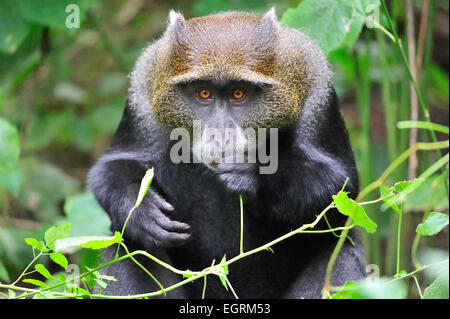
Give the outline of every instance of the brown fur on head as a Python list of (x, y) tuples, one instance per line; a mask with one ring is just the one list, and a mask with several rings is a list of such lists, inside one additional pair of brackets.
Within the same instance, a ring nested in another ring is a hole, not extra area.
[(255, 110), (244, 118), (239, 119), (241, 127), (286, 127), (292, 125), (298, 118), (301, 106), (307, 95), (311, 84), (307, 74), (308, 69), (302, 53), (286, 44), (283, 36), (284, 28), (278, 22), (273, 9), (262, 17), (240, 12), (229, 12), (186, 20), (179, 14), (171, 12), (169, 26), (162, 39), (166, 39), (169, 44), (164, 51), (159, 49), (151, 91), (151, 102), (154, 118), (172, 127), (181, 127), (190, 128), (195, 118), (179, 92), (178, 84), (201, 80), (211, 80), (222, 82), (233, 80), (238, 81), (246, 81), (258, 86), (264, 86)]

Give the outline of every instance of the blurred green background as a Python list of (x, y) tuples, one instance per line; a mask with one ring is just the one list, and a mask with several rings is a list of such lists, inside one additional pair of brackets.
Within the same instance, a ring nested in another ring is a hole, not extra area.
[[(9, 124), (1, 123), (4, 131), (12, 130), (8, 125), (16, 127), (19, 150), (18, 159), (6, 159), (14, 163), (12, 168), (0, 170), (0, 281), (7, 282), (14, 279), (32, 259), (31, 249), (22, 240), (26, 237), (42, 238), (44, 230), (55, 224), (72, 223), (72, 235), (103, 235), (109, 232), (109, 219), (86, 190), (85, 181), (87, 171), (105, 150), (120, 119), (125, 103), (129, 81), (128, 76), (141, 50), (164, 32), (170, 8), (182, 12), (186, 18), (227, 10), (244, 10), (262, 14), (274, 5), (280, 18), (288, 8), (297, 8), (298, 0), (261, 1), (243, 0), (150, 1), (144, 0), (114, 1), (74, 0), (0, 0), (0, 119), (8, 120)], [(392, 41), (378, 30), (364, 28), (357, 41), (329, 52), (329, 58), (335, 69), (335, 83), (346, 122), (349, 129), (363, 186), (376, 179), (383, 171), (409, 144), (409, 130), (397, 130), (396, 121), (410, 119), (412, 100), (407, 72)], [(448, 126), (449, 106), (449, 3), (442, 0), (410, 1), (414, 15), (408, 20), (407, 1), (389, 1), (388, 6), (406, 51), (413, 40), (419, 84), (433, 122)], [(413, 265), (409, 254), (417, 226), (426, 211), (448, 212), (448, 192), (442, 182), (434, 182), (434, 176), (410, 196), (405, 204), (405, 216), (402, 235), (402, 268), (408, 269)], [(392, 276), (395, 272), (397, 218), (391, 211), (371, 210), (371, 216), (378, 224), (378, 233), (364, 237), (368, 262), (379, 265), (381, 274)], [(422, 241), (420, 251), (426, 260), (440, 260), (448, 257), (448, 226), (437, 235)], [(419, 152), (417, 169), (412, 174), (407, 162), (393, 173), (390, 183), (416, 176), (436, 160), (435, 152)], [(98, 253), (86, 249), (70, 254), (70, 262), (91, 266), (98, 262)], [(66, 5), (76, 2), (80, 9), (80, 28), (66, 28)], [(429, 132), (419, 131), (417, 141), (429, 141)], [(448, 181), (448, 175), (437, 174), (436, 178)], [(412, 23), (414, 34), (408, 33), (408, 22)], [(445, 135), (438, 134), (438, 139), (448, 139)], [(411, 297), (417, 297), (417, 292), (412, 290)]]

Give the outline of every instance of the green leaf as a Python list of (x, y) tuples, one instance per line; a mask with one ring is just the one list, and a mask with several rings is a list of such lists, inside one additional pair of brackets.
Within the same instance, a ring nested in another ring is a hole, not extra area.
[(393, 188), (388, 188), (388, 187), (384, 185), (380, 185), (379, 190), (380, 188), (380, 191), (381, 199), (384, 200), (384, 201), (394, 197), (395, 196), (395, 192), (394, 192)]
[(140, 204), (149, 188), (154, 176), (154, 169), (152, 168), (148, 170), (147, 170), (141, 182), (141, 184), (138, 196), (134, 207), (137, 208)]
[(54, 226), (50, 228), (45, 232), (45, 236), (44, 236), (46, 244), (52, 249), (55, 250), (55, 243), (58, 239), (62, 239), (67, 238), (70, 234), (71, 224), (67, 224), (59, 226)]
[(382, 205), (386, 210), (386, 205), (389, 205), (395, 212), (400, 213), (400, 209), (397, 205), (398, 201), (395, 200), (399, 198), (399, 195), (403, 192), (408, 193), (412, 189), (417, 188), (424, 180), (420, 178), (412, 180), (406, 181), (401, 181), (396, 183), (391, 187), (389, 188), (383, 185), (380, 186), (380, 191), (382, 200), (387, 204)]
[(449, 216), (445, 214), (437, 212), (432, 212), (423, 223), (419, 224), (416, 229), (416, 233), (426, 236), (431, 236), (436, 234), (442, 230), (443, 228), (449, 224)]
[(6, 120), (0, 117), (0, 173), (7, 173), (12, 171), (15, 167), (17, 163), (19, 156), (19, 135), (16, 127), (11, 124)]
[[(223, 265), (220, 269), (219, 271), (223, 276), (219, 276), (219, 278), (222, 284), (228, 292), (228, 288), (226, 280), (224, 276), (227, 276), (229, 272), (228, 269), (228, 265)], [(226, 262), (226, 254), (225, 254), (222, 259), (219, 265)]]
[[(95, 283), (96, 284), (102, 288), (106, 288), (107, 287), (107, 283), (102, 280), (114, 281), (118, 281), (115, 277), (102, 274), (98, 271), (94, 271), (89, 275), (88, 275), (86, 280), (85, 282), (91, 289), (95, 287)], [(88, 267), (84, 267), (89, 271), (92, 271), (92, 269)]]
[(0, 52), (11, 54), (15, 52), (19, 47), (27, 35), (30, 30), (30, 27), (22, 16), (21, 11), (17, 4), (17, 0), (2, 0), (0, 3)]
[(333, 200), (337, 207), (338, 211), (347, 216), (351, 217), (354, 224), (362, 227), (366, 229), (366, 231), (370, 233), (374, 233), (377, 229), (377, 225), (369, 218), (363, 208), (356, 202), (348, 197), (346, 193), (341, 191), (336, 195), (332, 196)]
[(97, 249), (102, 249), (111, 246), (111, 245), (121, 243), (122, 239), (120, 232), (116, 231), (114, 236), (106, 237), (99, 239), (92, 240), (82, 244), (80, 246), (84, 248)]
[(45, 245), (43, 241), (38, 241), (34, 238), (25, 238), (25, 243), (33, 247), (34, 249), (42, 251), (44, 249)]
[(395, 197), (395, 195), (396, 195), (394, 190), (393, 187), (389, 188), (387, 186), (381, 185), (380, 186), (380, 191), (381, 197), (383, 201), (390, 205), (390, 206), (395, 212), (400, 213), (400, 209), (391, 199)]
[(349, 291), (353, 289), (355, 285), (355, 282), (353, 281), (346, 281), (340, 292), (334, 293), (331, 297), (331, 299), (342, 299), (347, 297), (348, 295), (347, 291)]
[(66, 281), (67, 277), (67, 274), (65, 273), (57, 273), (56, 276), (57, 281), (62, 283)]
[(344, 20), (350, 21), (352, 14), (352, 10), (351, 6), (343, 5), (338, 1), (328, 0), (304, 0), (294, 9), (287, 9), (281, 18), (280, 22), (288, 26), (296, 28), (302, 31), (311, 37), (321, 48), (327, 54), (334, 49), (340, 47), (343, 42), (347, 32), (346, 28), (350, 29), (350, 25), (344, 26)]
[(448, 299), (449, 297), (449, 275), (448, 268), (447, 270), (442, 272), (438, 276), (424, 291), (423, 298), (426, 299)]
[(396, 182), (393, 186), (393, 188), (395, 192), (399, 193), (403, 191), (409, 187), (413, 186), (416, 184), (421, 183), (424, 181), (419, 179), (415, 179), (413, 180), (404, 181)]
[[(430, 166), (418, 177), (409, 185), (405, 188), (399, 193), (398, 193), (394, 199), (392, 199), (395, 203), (399, 203), (406, 200), (407, 196), (415, 190), (422, 184), (442, 167), (448, 164), (450, 156), (447, 154)], [(382, 210), (386, 210), (385, 203), (381, 208)]]
[(80, 246), (84, 248), (97, 249), (102, 249), (107, 247), (121, 242), (121, 237), (120, 232), (116, 231), (114, 236), (83, 236), (73, 237), (57, 240), (55, 246), (55, 250), (59, 251), (65, 249), (69, 247)]
[(407, 271), (403, 269), (404, 270), (399, 270), (401, 271), (393, 276), (396, 278), (401, 278), (407, 275)]
[(194, 275), (191, 270), (187, 269), (182, 275), (183, 278), (190, 278), (194, 276)]
[(390, 278), (380, 278), (377, 283), (371, 283), (365, 279), (359, 281), (353, 284), (351, 282), (345, 284), (342, 290), (332, 296), (332, 299), (344, 299), (342, 298), (351, 299), (405, 299), (407, 296), (407, 286), (403, 280), (396, 280), (394, 281)]
[(22, 281), (26, 283), (30, 283), (37, 286), (46, 288), (48, 286), (43, 282), (39, 280), (33, 279), (23, 279)]
[(54, 278), (46, 268), (43, 264), (36, 264), (35, 267), (36, 271), (37, 271), (47, 279), (49, 280), (54, 279)]
[(77, 287), (75, 289), (74, 287), (74, 292), (80, 297), (85, 296), (89, 296), (90, 294), (91, 293), (87, 290), (83, 288)]
[[(343, 0), (303, 0), (296, 8), (286, 10), (280, 21), (285, 25), (299, 29), (311, 37), (322, 49), (327, 54), (333, 50), (343, 46), (350, 46), (356, 41), (364, 25), (366, 15), (371, 14), (379, 5), (379, 1)], [(370, 6), (371, 10), (367, 10)]]
[(68, 261), (66, 257), (62, 254), (58, 252), (53, 252), (50, 256), (51, 259), (56, 263), (65, 269), (66, 269), (68, 265)]
[(449, 133), (449, 127), (442, 125), (437, 124), (424, 121), (399, 121), (398, 123), (397, 121), (397, 126), (399, 129), (416, 128), (431, 130), (444, 133), (448, 135)]
[(377, 13), (379, 13), (380, 1), (378, 0), (357, 0), (352, 3), (353, 10), (352, 15), (351, 22), (349, 20), (350, 26), (341, 46), (342, 48), (350, 47), (356, 42), (359, 37), (361, 32), (364, 25), (371, 27), (370, 23), (368, 24), (367, 17), (370, 20), (374, 19), (377, 20)]
[(448, 171), (438, 175), (434, 175), (429, 178), (416, 189), (408, 194), (405, 204), (405, 211), (418, 212), (423, 212), (428, 210), (437, 211), (448, 211), (449, 207), (449, 202), (447, 198), (446, 181), (448, 182)]
[(114, 276), (110, 276), (105, 274), (100, 274), (97, 279), (102, 279), (110, 281), (117, 281), (117, 280)]
[(10, 289), (8, 289), (8, 297), (10, 298), (14, 298), (16, 295), (15, 291)]

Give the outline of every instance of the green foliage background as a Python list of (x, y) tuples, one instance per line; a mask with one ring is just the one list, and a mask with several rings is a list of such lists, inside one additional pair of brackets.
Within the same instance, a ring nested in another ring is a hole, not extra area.
[[(60, 0), (2, 0), (0, 4), (0, 282), (12, 282), (34, 256), (23, 240), (28, 237), (44, 238), (45, 231), (52, 225), (72, 224), (70, 236), (109, 236), (109, 219), (85, 188), (86, 172), (106, 148), (121, 117), (127, 93), (129, 73), (141, 50), (164, 31), (169, 9), (179, 10), (187, 18), (227, 10), (246, 10), (261, 14), (274, 6), (282, 23), (297, 28), (310, 35), (328, 55), (335, 69), (335, 83), (354, 148), (363, 188), (375, 180), (408, 146), (409, 130), (397, 129), (397, 121), (410, 119), (411, 95), (407, 70), (393, 41), (379, 28), (367, 28), (368, 9), (381, 6), (377, 0), (303, 0), (252, 1), (236, 0), (155, 1), (135, 0), (128, 1)], [(416, 262), (410, 252), (416, 236), (416, 228), (430, 212), (439, 212), (448, 217), (448, 162), (446, 168), (430, 177), (405, 200), (399, 254), (397, 250), (399, 217), (390, 209), (373, 208), (366, 211), (378, 226), (376, 233), (363, 235), (368, 261), (379, 266), (382, 276), (399, 275), (399, 269), (413, 270)], [(422, 44), (423, 55), (418, 82), (432, 121), (448, 126), (449, 85), (448, 74), (448, 19), (448, 2), (440, 0), (413, 1), (416, 47), (424, 4), (429, 3), (424, 40)], [(448, 226), (431, 236), (425, 233), (418, 248), (418, 258), (423, 265), (448, 259)], [(405, 51), (408, 47), (406, 3), (402, 1), (390, 1), (388, 6)], [(68, 253), (70, 262), (90, 267), (99, 264), (98, 252), (82, 249)], [(437, 272), (427, 270), (418, 275), (423, 287), (443, 285), (448, 297), (448, 276), (437, 282)], [(66, 5), (77, 3), (80, 9), (80, 29), (66, 28)], [(419, 152), (416, 177), (438, 159), (434, 152)], [(386, 186), (408, 179), (408, 163), (404, 162), (386, 181)], [(413, 281), (408, 282), (408, 288), (402, 297), (416, 298), (420, 296)], [(418, 141), (429, 142), (429, 131), (420, 130)], [(378, 21), (381, 27), (389, 28), (386, 18), (381, 12)], [(382, 297), (385, 290), (380, 295), (373, 291), (359, 297)], [(52, 271), (59, 270), (56, 265), (49, 262), (45, 265)], [(437, 133), (438, 140), (448, 139), (448, 135)], [(432, 215), (432, 222), (438, 222), (442, 215)]]

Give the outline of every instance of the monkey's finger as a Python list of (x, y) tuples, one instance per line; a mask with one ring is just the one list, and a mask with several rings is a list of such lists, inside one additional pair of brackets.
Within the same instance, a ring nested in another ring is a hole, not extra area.
[(154, 220), (157, 225), (166, 230), (174, 232), (185, 232), (189, 230), (190, 229), (190, 225), (181, 222), (175, 221), (172, 220), (162, 213), (158, 208), (154, 207), (153, 210), (152, 215), (154, 216)]
[(182, 233), (170, 232), (162, 228), (155, 224), (147, 229), (146, 237), (146, 241), (155, 243), (157, 246), (164, 247), (176, 247), (182, 245), (190, 238), (190, 234)]
[(149, 234), (153, 240), (158, 246), (167, 247), (176, 247), (182, 245), (190, 238), (190, 234), (186, 233), (182, 233), (170, 232), (156, 225), (153, 225), (152, 230)]
[(173, 221), (167, 218), (168, 219), (160, 219), (158, 220), (158, 224), (165, 229), (169, 231), (178, 232), (186, 232), (190, 229), (190, 225), (188, 225), (188, 224), (176, 221)]
[(175, 208), (169, 203), (160, 195), (155, 191), (153, 190), (151, 193), (151, 198), (153, 203), (158, 207), (164, 210), (171, 211), (173, 211)]

